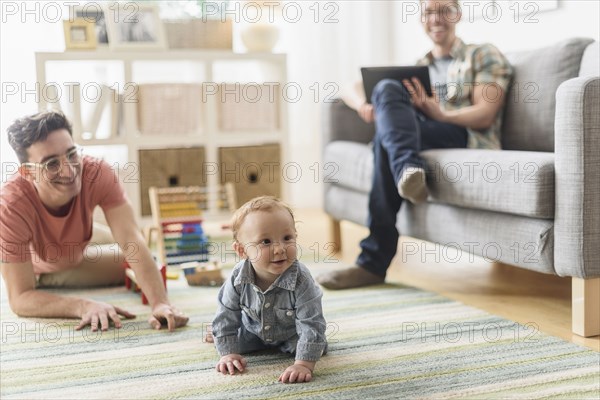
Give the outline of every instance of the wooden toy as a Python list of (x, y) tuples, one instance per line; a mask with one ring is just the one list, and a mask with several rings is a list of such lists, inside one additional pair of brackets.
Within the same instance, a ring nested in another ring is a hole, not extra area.
[(206, 263), (193, 262), (180, 264), (180, 266), (184, 273), (186, 280), (190, 286), (219, 286), (223, 284), (224, 280), (219, 263), (213, 260)]
[[(140, 292), (141, 294), (142, 303), (146, 305), (149, 303), (147, 298), (141, 289), (137, 281), (135, 273), (128, 263), (124, 261), (123, 266), (125, 269), (125, 285), (127, 289), (131, 289), (135, 292)], [(166, 265), (157, 265), (159, 270), (162, 278), (165, 289), (167, 289), (166, 280)]]
[[(203, 217), (203, 210), (207, 209), (208, 193), (206, 188), (195, 186), (190, 187), (150, 188), (149, 192), (150, 202), (156, 236), (158, 260), (168, 267), (171, 275), (175, 275), (177, 270), (183, 270), (189, 285), (212, 285), (221, 284), (223, 280), (218, 262), (210, 261), (210, 244), (202, 227)], [(235, 209), (235, 195), (232, 184), (227, 184), (220, 193), (219, 200), (219, 208), (226, 207), (230, 210)]]

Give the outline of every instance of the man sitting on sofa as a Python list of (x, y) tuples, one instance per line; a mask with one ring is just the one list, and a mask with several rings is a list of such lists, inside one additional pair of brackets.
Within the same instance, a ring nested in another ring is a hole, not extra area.
[[(161, 329), (161, 322), (166, 322), (169, 330), (186, 325), (188, 318), (169, 303), (162, 279), (151, 254), (137, 226), (131, 206), (114, 173), (106, 162), (87, 156), (82, 157), (81, 149), (73, 143), (71, 125), (61, 112), (43, 112), (15, 121), (8, 129), (9, 141), (21, 163), (20, 174), (11, 179), (3, 186), (0, 198), (0, 228), (1, 272), (6, 285), (10, 307), (18, 316), (80, 318), (78, 329), (90, 324), (92, 331), (107, 330), (111, 321), (117, 329), (121, 327), (120, 316), (131, 318), (132, 314), (113, 305), (88, 299), (60, 295), (40, 290), (39, 287), (84, 287), (123, 284), (124, 278), (123, 259), (127, 261), (132, 268), (152, 308), (152, 314), (148, 322), (155, 329)], [(112, 239), (109, 232), (102, 234), (93, 224), (93, 210), (98, 205), (102, 208), (111, 230), (120, 248), (97, 245)]]
[(433, 43), (433, 49), (417, 64), (429, 66), (432, 87), (437, 89), (436, 96), (428, 97), (421, 83), (415, 78), (409, 81), (382, 80), (374, 87), (372, 104), (368, 104), (359, 90), (343, 99), (347, 105), (355, 109), (363, 120), (376, 123), (376, 133), (373, 141), (374, 159), (374, 173), (369, 199), (369, 236), (360, 242), (361, 252), (355, 266), (321, 275), (316, 280), (328, 289), (343, 289), (371, 285), (384, 282), (387, 269), (396, 253), (399, 236), (396, 226), (397, 214), (404, 198), (417, 205), (427, 199), (425, 163), (419, 155), (419, 151), (438, 148), (477, 148), (500, 149), (500, 131), (505, 94), (512, 76), (512, 69), (504, 56), (492, 45), (465, 45), (455, 34), (456, 23), (462, 18), (458, 0), (429, 0), (421, 2), (422, 22), (425, 32)]

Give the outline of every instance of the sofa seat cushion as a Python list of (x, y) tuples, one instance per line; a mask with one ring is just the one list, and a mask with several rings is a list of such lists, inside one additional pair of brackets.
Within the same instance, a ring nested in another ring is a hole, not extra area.
[(437, 244), (423, 244), (423, 247), (407, 238), (402, 243), (401, 253), (410, 254), (420, 248), (424, 262), (440, 257), (447, 261), (458, 262), (451, 249), (458, 249), (483, 257), (488, 261), (505, 263), (544, 273), (556, 274), (554, 267), (554, 222), (546, 219), (527, 218), (484, 210), (471, 210), (442, 204), (426, 203), (415, 206), (406, 201), (402, 206), (397, 225), (400, 234), (429, 241)]
[(427, 180), (430, 193), (429, 201), (454, 205), (467, 208), (493, 211), (538, 218), (554, 218), (554, 153), (499, 150), (457, 149), (428, 150), (421, 153), (428, 166)]
[(325, 148), (323, 169), (324, 173), (323, 179), (328, 183), (333, 183), (359, 192), (368, 193), (372, 185), (373, 163), (373, 156), (371, 146), (355, 142), (347, 141), (335, 141), (328, 144)]

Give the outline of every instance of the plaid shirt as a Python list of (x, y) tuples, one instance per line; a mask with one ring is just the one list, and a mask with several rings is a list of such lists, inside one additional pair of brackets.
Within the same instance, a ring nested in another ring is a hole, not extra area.
[[(513, 74), (513, 70), (508, 61), (498, 49), (491, 44), (475, 45), (466, 45), (457, 37), (449, 55), (454, 59), (448, 68), (447, 79), (447, 100), (442, 106), (447, 110), (454, 110), (473, 105), (472, 93), (475, 86), (493, 83), (497, 84), (507, 93)], [(498, 113), (494, 122), (490, 128), (479, 132), (468, 127), (468, 148), (501, 149), (500, 141), (503, 112), (503, 107)], [(417, 62), (418, 65), (430, 65), (433, 61), (433, 57), (430, 51), (426, 56)], [(492, 97), (496, 94), (495, 90), (490, 90), (484, 93)]]

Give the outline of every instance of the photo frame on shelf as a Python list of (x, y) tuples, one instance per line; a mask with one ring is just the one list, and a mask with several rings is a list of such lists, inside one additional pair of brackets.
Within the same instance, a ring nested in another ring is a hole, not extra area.
[(81, 19), (74, 19), (72, 20), (64, 20), (63, 25), (65, 40), (65, 46), (67, 50), (76, 49), (74, 50), (87, 49), (96, 49), (96, 42), (95, 27), (94, 23)]
[(95, 24), (96, 46), (99, 49), (108, 48), (108, 37), (105, 14), (104, 10), (99, 3), (91, 2), (84, 5), (71, 6), (70, 11), (70, 19), (83, 19), (94, 24)]
[(148, 4), (136, 2), (127, 2), (123, 3), (112, 3), (109, 8), (104, 9), (107, 25), (109, 48), (113, 50), (162, 50), (167, 48), (166, 40), (163, 23), (159, 16), (159, 7), (155, 4)]

